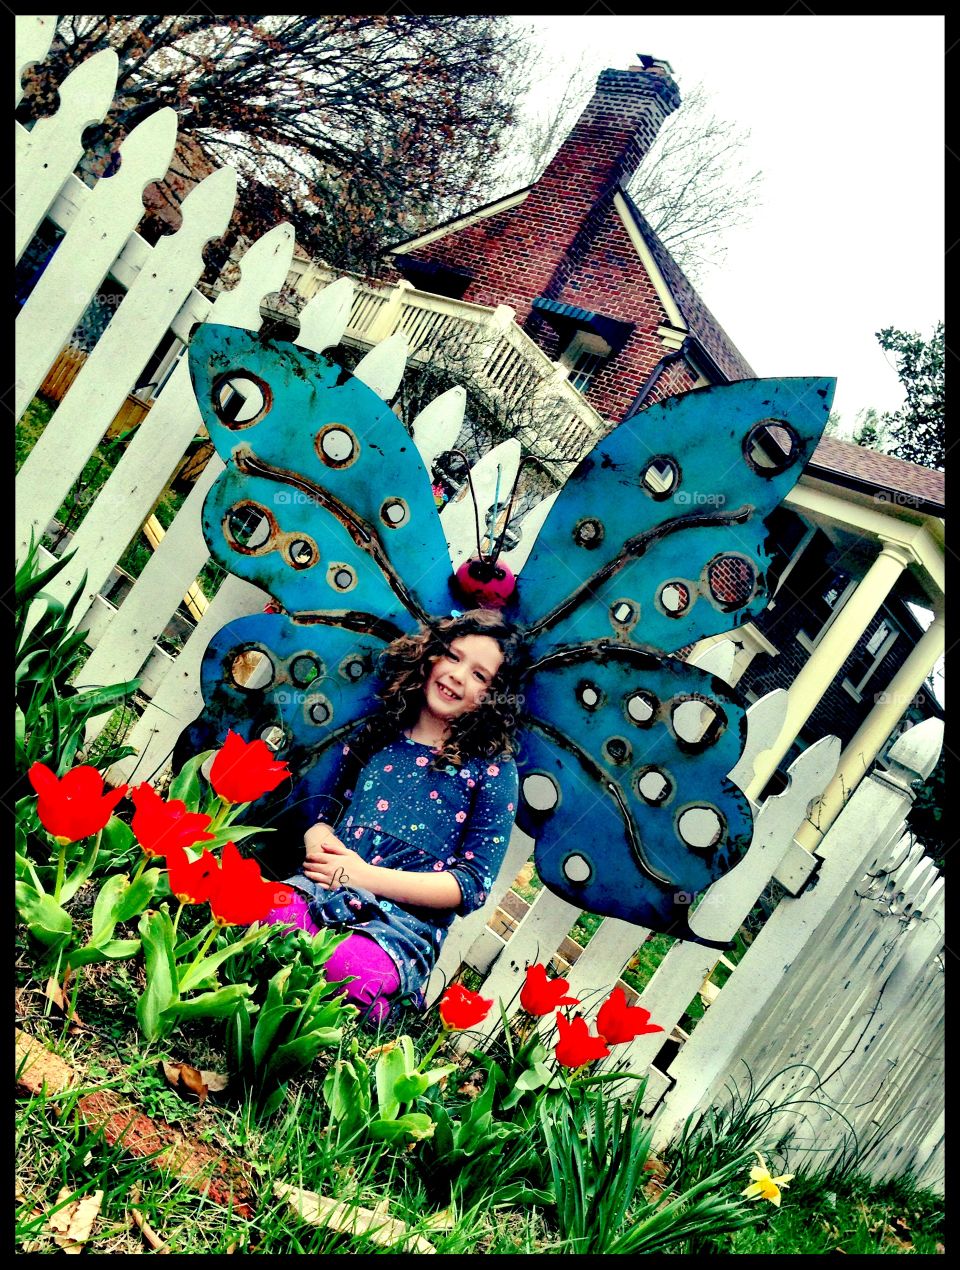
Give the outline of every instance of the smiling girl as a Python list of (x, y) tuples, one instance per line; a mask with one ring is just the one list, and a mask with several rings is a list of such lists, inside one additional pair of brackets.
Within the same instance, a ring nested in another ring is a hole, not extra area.
[(481, 907), (500, 868), (514, 820), (518, 789), (517, 768), (511, 755), (518, 718), (517, 680), (523, 649), (518, 635), (496, 612), (476, 610), (436, 621), (417, 634), (396, 639), (384, 652), (381, 664), (383, 707), (344, 748), (344, 764), (338, 786), (348, 807), (336, 828), (322, 821), (304, 833), (306, 853), (301, 873), (286, 880), (299, 892), (288, 906), (271, 911), (266, 921), (293, 923), (310, 932), (327, 925), (351, 930), (326, 964), (328, 979), (356, 976), (346, 991), (347, 999), (364, 1008), (371, 1023), (383, 1022), (393, 1001), (419, 999), (453, 919)]

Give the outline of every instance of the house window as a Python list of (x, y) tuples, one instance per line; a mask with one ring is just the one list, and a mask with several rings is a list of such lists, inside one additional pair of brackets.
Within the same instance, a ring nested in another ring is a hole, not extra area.
[(857, 582), (844, 573), (838, 571), (829, 576), (825, 584), (813, 592), (809, 605), (811, 616), (805, 623), (806, 629), (797, 630), (796, 638), (801, 645), (810, 652), (818, 645), (856, 587)]
[[(817, 532), (815, 528), (807, 525), (801, 518), (791, 511), (781, 506), (773, 511), (767, 521), (772, 540), (772, 558), (767, 573), (767, 584), (775, 598), (785, 582), (799, 562)], [(776, 599), (772, 598), (768, 606), (771, 610), (776, 608)]]
[(582, 394), (587, 392), (612, 352), (612, 347), (601, 337), (589, 331), (578, 331), (560, 358), (561, 365), (569, 367), (568, 382)]
[(900, 633), (889, 619), (884, 618), (869, 638), (852, 664), (850, 675), (843, 680), (842, 687), (857, 701), (862, 700), (864, 688), (892, 647)]

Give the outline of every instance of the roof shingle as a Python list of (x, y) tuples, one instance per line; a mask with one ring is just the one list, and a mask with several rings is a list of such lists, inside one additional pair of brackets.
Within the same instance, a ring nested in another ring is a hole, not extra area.
[(851, 478), (942, 507), (944, 503), (944, 473), (830, 436), (823, 436), (818, 444), (807, 467), (813, 476), (819, 468), (827, 477), (830, 473)]

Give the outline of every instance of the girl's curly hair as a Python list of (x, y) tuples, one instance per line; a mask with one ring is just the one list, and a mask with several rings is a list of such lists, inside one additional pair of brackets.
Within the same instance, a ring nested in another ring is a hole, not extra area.
[(429, 766), (438, 770), (450, 764), (460, 766), (471, 758), (507, 756), (513, 752), (515, 732), (519, 722), (523, 699), (518, 690), (520, 677), (526, 664), (525, 646), (519, 633), (496, 612), (478, 608), (454, 617), (436, 619), (416, 634), (394, 639), (379, 657), (378, 671), (385, 686), (377, 693), (384, 707), (362, 725), (350, 744), (367, 762), (370, 756), (417, 722), (424, 703), (424, 688), (435, 661), (448, 650), (452, 640), (469, 635), (484, 635), (497, 641), (504, 659), (493, 681), (487, 687), (484, 701), (473, 710), (452, 720), (449, 735)]

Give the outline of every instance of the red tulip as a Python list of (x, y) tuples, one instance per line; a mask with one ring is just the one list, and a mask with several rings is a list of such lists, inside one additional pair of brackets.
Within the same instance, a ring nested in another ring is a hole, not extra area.
[(210, 782), (217, 794), (225, 801), (231, 803), (251, 802), (277, 787), (290, 773), (286, 761), (274, 761), (272, 752), (265, 742), (259, 739), (246, 743), (234, 730), (229, 730), (223, 746), (215, 757), (210, 770)]
[(448, 1031), (469, 1029), (482, 1022), (487, 1016), (493, 1004), (492, 999), (485, 999), (481, 995), (466, 988), (461, 984), (455, 983), (448, 987), (438, 1003), (438, 1008), (444, 1030)]
[(64, 842), (74, 842), (96, 833), (107, 824), (116, 806), (125, 794), (127, 786), (123, 785), (105, 794), (102, 776), (93, 766), (78, 766), (68, 771), (61, 779), (43, 763), (35, 762), (28, 771), (28, 778), (38, 796), (38, 816), (45, 829), (56, 838)]
[(649, 1023), (651, 1013), (643, 1007), (627, 1007), (625, 995), (621, 988), (615, 987), (598, 1012), (596, 1023), (597, 1030), (609, 1045), (627, 1042), (640, 1035), (656, 1033), (665, 1030), (659, 1025)]
[(208, 901), (216, 888), (219, 871), (219, 866), (214, 856), (205, 849), (198, 860), (190, 861), (183, 847), (175, 846), (167, 851), (167, 865), (171, 891), (181, 903), (194, 904)]
[(255, 860), (243, 858), (233, 842), (227, 842), (223, 850), (220, 870), (209, 898), (212, 915), (220, 925), (246, 925), (264, 918), (272, 908), (288, 904), (295, 894), (290, 888), (263, 879)]
[(608, 1056), (609, 1052), (602, 1038), (590, 1035), (588, 1027), (582, 1016), (578, 1015), (571, 1021), (558, 1012), (556, 1016), (556, 1021), (559, 1033), (559, 1039), (555, 1049), (555, 1054), (559, 1063), (570, 1068), (577, 1068), (590, 1061)]
[(520, 993), (520, 1004), (529, 1015), (542, 1016), (552, 1012), (560, 1005), (571, 1005), (580, 1004), (577, 999), (564, 995), (569, 988), (569, 983), (566, 979), (559, 977), (548, 979), (545, 967), (540, 962), (527, 967), (525, 981)]
[(205, 831), (212, 820), (207, 814), (187, 812), (185, 803), (180, 800), (165, 801), (148, 782), (143, 782), (132, 790), (130, 795), (136, 809), (132, 819), (132, 829), (144, 852), (150, 856), (164, 856), (175, 849), (191, 846), (198, 842), (214, 840), (215, 835)]

